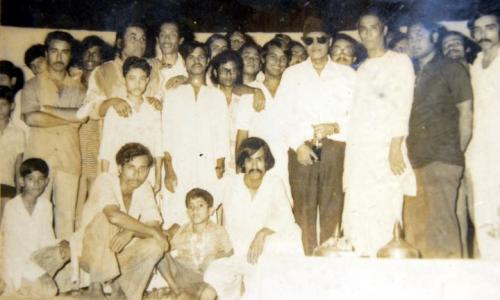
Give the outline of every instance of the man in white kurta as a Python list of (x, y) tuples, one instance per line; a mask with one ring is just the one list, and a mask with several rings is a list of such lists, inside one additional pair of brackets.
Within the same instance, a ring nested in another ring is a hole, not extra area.
[[(369, 57), (358, 69), (357, 74), (353, 106), (351, 112), (349, 130), (347, 141), (344, 175), (344, 188), (346, 192), (343, 216), (344, 233), (351, 241), (355, 249), (360, 255), (375, 256), (378, 249), (391, 240), (393, 224), (402, 219), (403, 194), (414, 195), (416, 191), (415, 179), (404, 150), (404, 143), (399, 142), (408, 134), (408, 126), (413, 97), (414, 79), (413, 66), (408, 56), (385, 49), (383, 45), (384, 25), (379, 16), (368, 14), (360, 18), (359, 31), (363, 41), (367, 46)], [(392, 143), (399, 157), (406, 165), (404, 171), (398, 169), (395, 175), (390, 159)], [(366, 38), (366, 28), (377, 28), (376, 41)], [(398, 143), (394, 142), (397, 137)]]
[(281, 255), (303, 255), (300, 228), (295, 224), (285, 187), (281, 179), (267, 172), (272, 166), (274, 162), (268, 146), (262, 139), (252, 137), (243, 141), (237, 158), (238, 166), (243, 170), (244, 174), (228, 176), (225, 180), (221, 199), (221, 203), (224, 210), (224, 226), (228, 233), (234, 250), (234, 256), (213, 261), (205, 273), (205, 281), (217, 291), (218, 299), (240, 299), (242, 278), (245, 286), (245, 299), (258, 299), (258, 279), (255, 272), (256, 265), (263, 260), (270, 260), (274, 257)]
[(205, 189), (216, 196), (218, 179), (224, 171), (224, 158), (229, 157), (229, 114), (224, 94), (219, 89), (204, 85), (205, 71), (207, 62), (205, 50), (202, 45), (194, 44), (183, 54), (188, 74), (188, 83), (181, 85), (174, 89), (166, 92), (163, 99), (162, 126), (162, 140), (165, 157), (167, 192), (164, 196), (162, 211), (164, 222), (163, 227), (167, 228), (174, 223), (183, 224), (189, 221), (185, 211), (184, 197), (188, 191), (195, 187)]
[(471, 24), (473, 37), (478, 42), (482, 49), (471, 68), (471, 76), (474, 100), (473, 132), (471, 142), (466, 153), (466, 168), (471, 181), (468, 185), (473, 198), (473, 220), (480, 257), (487, 259), (500, 259), (500, 150), (500, 135), (498, 131), (500, 124), (500, 87), (498, 80), (500, 73), (500, 49), (499, 32), (500, 28), (499, 19), (493, 15), (481, 15)]

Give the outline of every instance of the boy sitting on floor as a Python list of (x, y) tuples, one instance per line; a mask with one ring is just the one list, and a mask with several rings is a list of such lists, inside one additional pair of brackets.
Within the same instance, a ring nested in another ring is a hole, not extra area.
[(23, 188), (22, 194), (17, 196), (6, 204), (1, 227), (1, 233), (3, 253), (2, 257), (3, 263), (2, 277), (6, 285), (6, 293), (15, 293), (25, 296), (51, 297), (56, 295), (58, 290), (53, 279), (56, 273), (69, 259), (69, 243), (64, 240), (57, 243), (52, 226), (53, 221), (52, 206), (48, 199), (41, 197), (48, 183), (49, 168), (45, 161), (37, 158), (31, 158), (22, 163), (20, 169), (21, 178), (20, 183)]
[(224, 228), (210, 221), (209, 218), (213, 211), (213, 198), (210, 193), (202, 189), (195, 188), (187, 193), (185, 201), (190, 222), (182, 226), (173, 237), (171, 241), (171, 252), (166, 254), (157, 267), (176, 296), (176, 299), (216, 299), (216, 293), (214, 289), (203, 281), (203, 274), (207, 267), (213, 260), (224, 257), (231, 256), (233, 252), (229, 236)]

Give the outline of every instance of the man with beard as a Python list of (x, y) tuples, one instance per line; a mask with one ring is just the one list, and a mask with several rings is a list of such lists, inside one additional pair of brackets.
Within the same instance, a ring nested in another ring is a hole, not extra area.
[(410, 119), (409, 134), (407, 140), (409, 158), (416, 175), (417, 183), (417, 197), (405, 199), (405, 228), (407, 240), (419, 250), (424, 258), (460, 258), (462, 253), (458, 220), (456, 212), (457, 204), (457, 195), (463, 173), (464, 161), (464, 152), (471, 138), (472, 122), (472, 90), (467, 72), (459, 62), (443, 57), (439, 54), (438, 41), (439, 28), (436, 24), (422, 20), (417, 20), (410, 23), (408, 32), (411, 55), (415, 60), (417, 77), (414, 92), (414, 100)]
[(30, 132), (25, 153), (25, 158), (37, 157), (43, 159), (48, 163), (51, 170), (51, 180), (45, 191), (49, 199), (51, 192), (54, 205), (55, 233), (57, 238), (67, 238), (74, 232), (75, 211), (80, 170), (80, 154), (78, 128), (82, 120), (76, 117), (76, 111), (82, 104), (85, 94), (83, 85), (69, 76), (66, 70), (71, 58), (71, 52), (74, 39), (69, 33), (58, 31), (53, 31), (48, 34), (45, 41), (48, 70), (38, 75), (26, 83), (22, 96), (22, 113), (27, 124), (30, 128)]
[(274, 158), (266, 142), (260, 138), (252, 137), (242, 142), (237, 157), (237, 165), (242, 170), (242, 174), (231, 175), (225, 180), (220, 200), (224, 211), (224, 226), (228, 233), (234, 250), (233, 256), (213, 261), (209, 266), (204, 275), (205, 281), (216, 289), (219, 300), (240, 299), (242, 280), (245, 288), (245, 299), (258, 299), (259, 281), (255, 273), (256, 265), (263, 261), (268, 260), (280, 255), (303, 255), (300, 239), (300, 230), (294, 220), (285, 188), (280, 178), (268, 173), (274, 164)]
[(500, 137), (498, 130), (500, 125), (498, 116), (500, 112), (500, 86), (497, 81), (500, 74), (500, 18), (497, 13), (477, 14), (468, 24), (474, 39), (480, 46), (482, 50), (478, 55), (471, 68), (471, 76), (474, 99), (474, 119), (471, 142), (466, 154), (466, 165), (469, 173), (467, 177), (471, 182), (468, 186), (471, 191), (473, 199), (473, 222), (475, 226), (476, 237), (481, 257), (487, 259), (500, 259), (500, 253), (500, 203), (498, 195), (500, 194), (500, 167)]
[(455, 31), (446, 31), (440, 35), (438, 44), (441, 48), (442, 54), (450, 59), (457, 60), (463, 64), (466, 68), (468, 72), (470, 68), (469, 64), (473, 62), (479, 50), (479, 47), (463, 34), (459, 32)]
[(350, 66), (356, 69), (360, 64), (366, 55), (362, 52), (363, 48), (358, 42), (348, 35), (343, 33), (339, 33), (334, 36), (334, 41), (330, 50), (330, 56), (333, 62)]

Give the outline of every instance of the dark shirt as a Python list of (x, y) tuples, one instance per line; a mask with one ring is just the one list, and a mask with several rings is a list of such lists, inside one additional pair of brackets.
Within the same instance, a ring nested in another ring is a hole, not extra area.
[(417, 76), (414, 93), (414, 100), (410, 120), (409, 134), (407, 141), (409, 158), (414, 168), (418, 168), (435, 161), (462, 166), (464, 165), (464, 155), (460, 148), (459, 119), (458, 104), (466, 100), (472, 100), (472, 90), (469, 76), (465, 67), (456, 61), (436, 56), (427, 64)]

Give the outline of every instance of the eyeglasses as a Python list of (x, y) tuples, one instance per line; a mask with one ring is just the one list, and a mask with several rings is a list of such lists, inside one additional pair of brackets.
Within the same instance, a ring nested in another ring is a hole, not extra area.
[(308, 46), (312, 45), (314, 42), (315, 41), (320, 44), (326, 44), (328, 40), (328, 37), (326, 36), (322, 36), (317, 38), (307, 37), (303, 38), (303, 42)]

